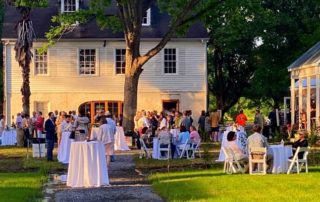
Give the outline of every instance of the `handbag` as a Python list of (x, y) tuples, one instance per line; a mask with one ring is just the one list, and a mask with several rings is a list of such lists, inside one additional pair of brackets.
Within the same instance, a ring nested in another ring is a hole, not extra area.
[(70, 134), (69, 138), (71, 139), (75, 139), (75, 131), (72, 131)]

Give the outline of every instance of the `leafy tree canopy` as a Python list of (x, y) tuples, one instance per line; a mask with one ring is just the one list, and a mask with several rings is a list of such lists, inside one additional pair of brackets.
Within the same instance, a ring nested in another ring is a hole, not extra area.
[(266, 100), (270, 98), (274, 100), (276, 105), (283, 101), (283, 97), (289, 95), (289, 88), (290, 84), (289, 79), (290, 75), (287, 68), (294, 60), (302, 54), (314, 44), (320, 40), (320, 1), (318, 0), (301, 1), (289, 0), (284, 1), (269, 0), (263, 1), (262, 6), (268, 14), (268, 20), (264, 27), (260, 37), (263, 44), (259, 48), (258, 56), (259, 58), (259, 62), (252, 83), (251, 88), (247, 91), (246, 95), (251, 98), (258, 99), (262, 98)]

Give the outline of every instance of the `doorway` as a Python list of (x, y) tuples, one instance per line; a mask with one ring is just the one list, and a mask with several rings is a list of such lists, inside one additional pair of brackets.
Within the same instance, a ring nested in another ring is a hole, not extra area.
[(179, 100), (163, 100), (162, 103), (162, 109), (165, 111), (179, 111)]

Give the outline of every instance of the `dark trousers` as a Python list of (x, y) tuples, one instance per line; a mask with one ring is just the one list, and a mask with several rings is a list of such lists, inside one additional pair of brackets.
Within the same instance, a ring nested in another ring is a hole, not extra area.
[(47, 139), (47, 160), (53, 160), (53, 154), (54, 144), (54, 140), (52, 139)]
[(171, 156), (173, 160), (176, 150), (176, 145), (175, 145), (171, 143)]
[(30, 135), (28, 127), (27, 129), (24, 129), (24, 147), (27, 147), (28, 145), (28, 140), (30, 139)]

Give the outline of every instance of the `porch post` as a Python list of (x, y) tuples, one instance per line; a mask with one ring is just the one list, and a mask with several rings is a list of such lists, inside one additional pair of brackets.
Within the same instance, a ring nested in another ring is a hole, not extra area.
[(302, 111), (302, 92), (303, 88), (302, 90), (303, 85), (302, 87), (303, 83), (303, 78), (299, 77), (299, 83), (298, 98), (299, 102), (298, 111), (298, 115), (299, 129), (301, 128), (301, 119), (300, 114)]
[(318, 120), (320, 116), (320, 108), (319, 104), (320, 96), (319, 92), (320, 90), (320, 82), (319, 67), (316, 67), (316, 117), (315, 115), (316, 119), (315, 121), (317, 128), (319, 125)]
[(307, 110), (306, 108), (307, 122), (307, 130), (310, 131), (311, 129), (311, 105), (310, 107), (311, 95), (310, 97), (311, 93), (311, 79), (309, 75), (307, 78), (307, 97), (306, 104)]
[(292, 126), (295, 122), (295, 103), (296, 105), (295, 100), (295, 80), (293, 75), (294, 73), (292, 70), (291, 75), (291, 97), (290, 101), (291, 101), (290, 107), (291, 113), (291, 124)]

